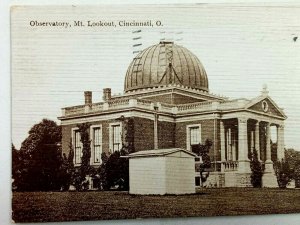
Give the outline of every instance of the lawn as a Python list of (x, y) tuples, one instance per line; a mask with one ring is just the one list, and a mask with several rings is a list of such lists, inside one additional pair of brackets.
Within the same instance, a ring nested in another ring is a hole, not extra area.
[(228, 215), (263, 214), (300, 213), (300, 190), (294, 189), (265, 189), (243, 188), (224, 188), (222, 189), (203, 189), (198, 191), (197, 194), (189, 195), (146, 196), (130, 195), (126, 192), (113, 191), (105, 192), (14, 192), (12, 201), (13, 219), (16, 222), (66, 221), (91, 220), (125, 219), (140, 218), (167, 217), (217, 216)]

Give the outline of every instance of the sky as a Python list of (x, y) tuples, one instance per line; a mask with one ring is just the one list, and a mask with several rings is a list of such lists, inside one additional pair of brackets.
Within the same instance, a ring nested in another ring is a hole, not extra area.
[[(102, 88), (111, 87), (114, 94), (123, 93), (124, 81), (126, 71), (134, 55), (132, 45), (138, 43), (132, 40), (136, 35), (131, 32), (140, 28), (142, 48), (158, 43), (161, 38), (173, 39), (176, 44), (182, 45), (194, 53), (201, 61), (208, 75), (210, 92), (233, 98), (253, 98), (259, 95), (263, 85), (267, 84), (270, 96), (284, 111), (288, 118), (285, 123), (285, 144), (288, 148), (292, 147), (300, 150), (300, 38), (300, 5), (273, 6), (236, 4), (191, 4), (185, 5), (109, 6), (66, 6), (14, 7), (11, 12), (11, 40), (12, 108), (12, 141), (18, 149), (27, 136), (29, 129), (44, 118), (53, 119), (59, 123), (57, 117), (61, 115), (61, 108), (84, 103), (83, 91), (93, 91), (93, 102), (102, 101)], [(141, 28), (131, 27), (56, 27), (30, 26), (30, 21), (47, 22), (66, 22), (83, 21), (86, 25), (87, 21), (113, 21), (125, 21), (161, 21), (163, 26), (157, 26)]]

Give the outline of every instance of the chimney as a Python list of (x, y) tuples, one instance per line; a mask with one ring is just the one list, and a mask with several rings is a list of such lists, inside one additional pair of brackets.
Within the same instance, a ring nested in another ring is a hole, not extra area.
[(103, 100), (106, 101), (110, 100), (111, 98), (111, 89), (109, 88), (104, 88), (103, 91)]
[(90, 91), (85, 91), (84, 93), (85, 101), (85, 105), (91, 105), (92, 103), (92, 92)]

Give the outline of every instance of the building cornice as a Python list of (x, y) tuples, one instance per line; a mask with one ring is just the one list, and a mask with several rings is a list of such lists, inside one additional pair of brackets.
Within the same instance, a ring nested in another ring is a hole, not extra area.
[(287, 117), (272, 114), (269, 112), (263, 112), (250, 109), (245, 107), (250, 102), (246, 99), (239, 99), (228, 101), (207, 101), (176, 105), (150, 101), (145, 99), (135, 98), (135, 99), (127, 97), (128, 98), (115, 99), (102, 103), (90, 104), (65, 108), (63, 109), (62, 116), (58, 118), (64, 123), (63, 121), (75, 120), (82, 120), (82, 119), (98, 117), (113, 118), (115, 114), (133, 113), (135, 112), (144, 113), (144, 117), (151, 118), (151, 115), (158, 114), (162, 120), (176, 122), (174, 121), (190, 120), (187, 118), (194, 118), (203, 115), (207, 115), (204, 117), (216, 118), (216, 115), (221, 118), (237, 118), (240, 113), (247, 112), (251, 114), (250, 118), (254, 119), (258, 116), (278, 120), (283, 120)]

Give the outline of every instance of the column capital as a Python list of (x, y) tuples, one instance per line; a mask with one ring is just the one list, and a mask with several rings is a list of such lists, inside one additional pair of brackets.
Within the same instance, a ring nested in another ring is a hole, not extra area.
[(247, 117), (238, 117), (237, 120), (238, 118), (238, 123), (247, 123), (248, 119)]

